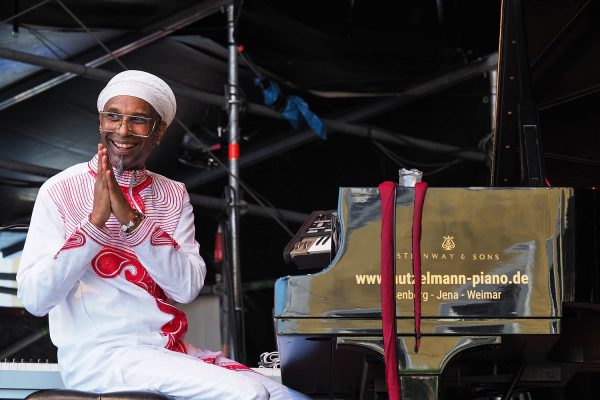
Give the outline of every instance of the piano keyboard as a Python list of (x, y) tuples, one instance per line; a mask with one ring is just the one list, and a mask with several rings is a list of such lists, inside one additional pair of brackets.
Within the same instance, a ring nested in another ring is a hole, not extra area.
[(319, 236), (317, 237), (310, 237), (302, 239), (301, 241), (295, 244), (294, 248), (290, 253), (292, 257), (305, 254), (314, 254), (326, 252), (328, 255), (331, 251), (331, 245), (330, 236)]
[(284, 250), (284, 259), (288, 264), (292, 263), (300, 269), (321, 270), (328, 265), (335, 254), (337, 247), (338, 234), (337, 231), (337, 217), (333, 211), (316, 211), (311, 213), (300, 229), (288, 244)]
[(0, 362), (0, 372), (7, 371), (52, 371), (59, 372), (58, 365), (59, 364), (47, 362), (39, 362), (35, 363), (31, 362), (18, 362), (15, 361), (11, 362)]
[(42, 389), (64, 388), (57, 363), (48, 363), (2, 362), (0, 365), (0, 399), (23, 399), (32, 392)]
[[(23, 399), (31, 393), (38, 390), (45, 389), (60, 389), (64, 387), (59, 371), (58, 364), (54, 363), (1, 362), (0, 365), (0, 399), (8, 399), (12, 400)], [(256, 372), (263, 374), (280, 383), (281, 383), (280, 369), (264, 368), (251, 368)]]

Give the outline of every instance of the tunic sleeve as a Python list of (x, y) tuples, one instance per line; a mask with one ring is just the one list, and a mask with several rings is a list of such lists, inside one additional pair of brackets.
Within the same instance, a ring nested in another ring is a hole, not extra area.
[(31, 313), (38, 316), (45, 315), (56, 305), (63, 301), (76, 286), (79, 280), (89, 267), (93, 257), (102, 246), (89, 233), (93, 233), (97, 239), (107, 240), (111, 237), (108, 232), (98, 229), (87, 218), (67, 236), (64, 226), (61, 211), (49, 194), (45, 185), (43, 185), (36, 200), (17, 275), (18, 291), (18, 297), (26, 309)]

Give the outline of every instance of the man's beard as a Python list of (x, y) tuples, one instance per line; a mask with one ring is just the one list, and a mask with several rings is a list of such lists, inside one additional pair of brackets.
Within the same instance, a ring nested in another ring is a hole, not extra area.
[(124, 168), (124, 162), (123, 157), (122, 155), (118, 157), (116, 164), (114, 167), (115, 169), (115, 174), (120, 176), (121, 175), (122, 175)]

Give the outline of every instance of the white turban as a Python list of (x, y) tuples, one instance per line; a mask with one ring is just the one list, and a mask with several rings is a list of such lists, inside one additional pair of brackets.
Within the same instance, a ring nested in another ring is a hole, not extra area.
[(108, 100), (116, 96), (130, 96), (137, 97), (145, 101), (151, 105), (168, 125), (173, 121), (176, 111), (176, 100), (173, 92), (166, 82), (154, 75), (143, 71), (133, 70), (127, 70), (116, 75), (111, 79), (99, 95), (97, 102), (97, 107), (99, 112), (103, 111), (104, 107)]

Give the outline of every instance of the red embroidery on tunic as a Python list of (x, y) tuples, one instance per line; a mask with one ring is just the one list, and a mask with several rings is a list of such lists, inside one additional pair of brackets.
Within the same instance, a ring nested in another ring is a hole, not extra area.
[(251, 370), (251, 368), (232, 360), (227, 359), (223, 359), (219, 362), (216, 357), (211, 356), (207, 357), (201, 358), (201, 360), (207, 363), (219, 366), (220, 367), (232, 370)]
[(156, 227), (151, 236), (150, 241), (151, 245), (156, 246), (173, 246), (177, 251), (180, 247), (178, 244), (169, 234), (159, 227)]
[(141, 212), (144, 213), (145, 211), (144, 203), (143, 199), (141, 195), (141, 191), (147, 188), (152, 182), (152, 178), (148, 175), (145, 180), (136, 186), (132, 187), (131, 194), (128, 186), (119, 186), (126, 199), (130, 206), (135, 208), (136, 203), (140, 208)]
[(105, 247), (92, 259), (92, 267), (94, 271), (99, 277), (107, 279), (116, 278), (123, 272), (125, 279), (143, 289), (155, 298), (156, 304), (160, 311), (173, 316), (172, 320), (161, 327), (161, 334), (167, 337), (168, 341), (165, 347), (170, 350), (179, 352), (186, 353), (186, 348), (181, 340), (186, 332), (188, 327), (188, 323), (187, 318), (184, 313), (169, 303), (167, 297), (162, 289), (151, 277), (136, 256), (118, 249), (109, 247)]
[(58, 252), (56, 254), (53, 259), (57, 259), (58, 255), (63, 251), (81, 247), (86, 243), (86, 238), (79, 230), (75, 230)]

